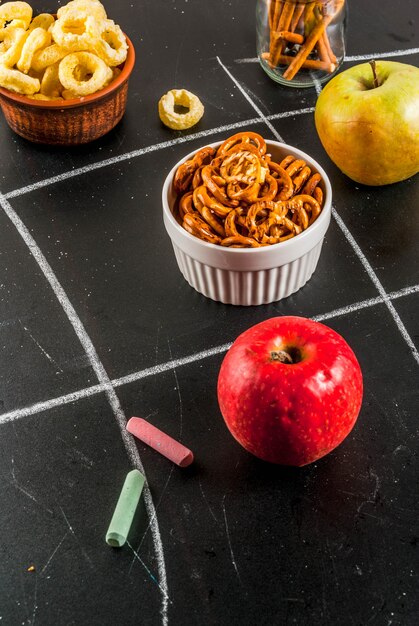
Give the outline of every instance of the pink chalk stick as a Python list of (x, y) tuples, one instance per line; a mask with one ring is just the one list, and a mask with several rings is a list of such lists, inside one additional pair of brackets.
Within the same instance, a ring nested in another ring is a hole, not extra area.
[(187, 448), (177, 441), (142, 418), (132, 417), (128, 422), (126, 428), (130, 433), (176, 464), (181, 467), (187, 467), (193, 462), (194, 458), (192, 451)]

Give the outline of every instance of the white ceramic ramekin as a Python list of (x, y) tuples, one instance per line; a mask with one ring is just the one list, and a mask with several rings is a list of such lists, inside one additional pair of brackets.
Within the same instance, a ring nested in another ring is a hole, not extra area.
[[(191, 152), (175, 165), (169, 173), (164, 183), (162, 192), (164, 224), (172, 243), (179, 269), (189, 284), (200, 293), (212, 299), (226, 304), (243, 305), (255, 305), (271, 303), (286, 297), (300, 289), (311, 277), (317, 265), (324, 237), (330, 222), (331, 212), (332, 192), (329, 178), (319, 164), (308, 155), (293, 147), (274, 141), (267, 141), (267, 151), (271, 154), (274, 161), (279, 162), (288, 154), (300, 159), (304, 159), (314, 172), (318, 172), (323, 180), (324, 205), (321, 213), (312, 225), (296, 237), (274, 245), (257, 248), (229, 248), (207, 243), (188, 233), (176, 220), (172, 212), (176, 198), (173, 186), (173, 177), (180, 164), (191, 158), (198, 150)], [(207, 144), (217, 148), (222, 142)]]

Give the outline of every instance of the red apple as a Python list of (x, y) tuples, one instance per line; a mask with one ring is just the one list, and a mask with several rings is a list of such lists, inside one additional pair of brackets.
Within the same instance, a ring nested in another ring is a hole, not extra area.
[(302, 466), (312, 462), (327, 454), (342, 442), (353, 428), (361, 407), (363, 391), (362, 373), (358, 362), (351, 348), (339, 334), (325, 325), (302, 317), (284, 316), (269, 319), (250, 328), (239, 336), (228, 351), (221, 365), (218, 381), (218, 400), (222, 415), (231, 433), (244, 448), (263, 460), (284, 465)]

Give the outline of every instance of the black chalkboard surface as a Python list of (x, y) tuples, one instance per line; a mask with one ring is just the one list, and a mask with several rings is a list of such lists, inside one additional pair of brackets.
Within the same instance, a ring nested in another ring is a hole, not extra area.
[[(255, 60), (254, 2), (216, 0), (104, 2), (109, 14), (133, 40), (137, 54), (125, 117), (111, 133), (90, 145), (69, 149), (35, 145), (18, 138), (0, 118), (0, 317), (1, 357), (0, 460), (0, 621), (1, 625), (80, 626), (124, 624), (358, 626), (413, 626), (419, 622), (418, 577), (418, 379), (419, 375), (418, 178), (381, 188), (364, 187), (346, 178), (328, 158), (319, 141), (313, 120), (317, 89), (289, 89), (271, 82)], [(285, 300), (259, 307), (234, 307), (209, 300), (192, 290), (180, 274), (162, 221), (161, 188), (167, 172), (185, 153), (245, 128), (274, 139), (274, 133), (318, 159), (332, 180), (334, 213), (315, 274), (306, 286)], [(357, 355), (365, 378), (364, 403), (355, 429), (340, 447), (318, 462), (300, 469), (265, 464), (243, 450), (228, 433), (218, 409), (215, 384), (226, 347), (248, 326), (283, 313), (301, 315), (322, 321), (343, 335)], [(416, 1), (351, 0), (344, 69), (372, 56), (419, 64)], [(115, 550), (105, 544), (105, 534), (125, 475), (134, 466), (144, 468), (149, 488), (140, 502), (126, 546)], [(195, 464), (182, 470), (126, 434), (123, 422), (133, 415), (145, 418), (195, 451)], [(189, 131), (171, 131), (161, 124), (156, 111), (159, 98), (173, 87), (185, 87), (201, 97), (206, 115)], [(57, 8), (39, 0), (32, 3), (37, 13)]]

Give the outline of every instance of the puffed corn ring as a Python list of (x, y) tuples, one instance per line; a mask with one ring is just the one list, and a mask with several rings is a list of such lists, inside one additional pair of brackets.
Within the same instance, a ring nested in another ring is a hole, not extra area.
[[(115, 67), (121, 64), (126, 60), (128, 47), (125, 36), (119, 26), (112, 20), (109, 19), (100, 21), (99, 28), (99, 36), (97, 36), (97, 30), (92, 33), (92, 47), (93, 51), (111, 67)], [(87, 24), (87, 32), (89, 33), (90, 24)]]
[(41, 27), (38, 27), (29, 32), (23, 45), (20, 57), (16, 64), (18, 69), (27, 74), (31, 66), (33, 57), (36, 51), (47, 46), (51, 43), (51, 37), (50, 33)]
[(10, 68), (0, 64), (0, 86), (8, 89), (11, 91), (25, 95), (32, 95), (39, 91), (40, 87), (40, 83), (38, 79), (29, 76), (15, 69)]
[(55, 20), (54, 16), (50, 14), (46, 13), (42, 13), (33, 18), (29, 26), (30, 31), (35, 29), (39, 27), (47, 30), (54, 24)]
[[(159, 116), (162, 122), (171, 129), (180, 130), (188, 129), (196, 124), (202, 117), (204, 113), (204, 107), (198, 97), (192, 93), (184, 89), (172, 89), (159, 100), (158, 106)], [(182, 106), (189, 110), (185, 113), (178, 113), (174, 110), (176, 106)]]
[(94, 49), (94, 45), (99, 36), (99, 30), (98, 21), (91, 15), (82, 13), (75, 9), (69, 11), (57, 19), (51, 29), (51, 33), (55, 43), (64, 48), (69, 52), (85, 51)]
[(15, 2), (7, 2), (1, 5), (0, 6), (0, 29), (12, 29), (18, 27), (28, 28), (32, 18), (32, 9), (29, 3), (17, 1)]
[(97, 0), (72, 0), (64, 6), (59, 8), (57, 12), (57, 17), (60, 18), (72, 10), (76, 10), (79, 12), (84, 12), (85, 14), (92, 15), (95, 19), (99, 20), (103, 20), (107, 18), (106, 10), (102, 4)]
[[(111, 80), (113, 75), (112, 69), (107, 66), (104, 61), (92, 53), (86, 52), (76, 52), (66, 56), (60, 61), (59, 68), (59, 80), (66, 89), (72, 91), (77, 97), (89, 95), (101, 89)], [(92, 75), (88, 80), (82, 81), (78, 80), (75, 76), (75, 71), (79, 66), (87, 68), (88, 73)]]
[(22, 28), (16, 28), (9, 31), (3, 43), (4, 43), (5, 50), (0, 58), (0, 62), (7, 67), (11, 68), (16, 64), (19, 59), (25, 42), (29, 33)]
[(57, 63), (46, 68), (41, 81), (40, 90), (41, 94), (48, 97), (52, 99), (56, 99), (60, 97), (63, 91), (63, 86), (59, 79), (59, 61)]
[(36, 52), (35, 53), (32, 60), (32, 68), (36, 71), (41, 72), (49, 66), (54, 64), (59, 61), (67, 55), (68, 51), (63, 48), (55, 43), (53, 43), (45, 48)]

